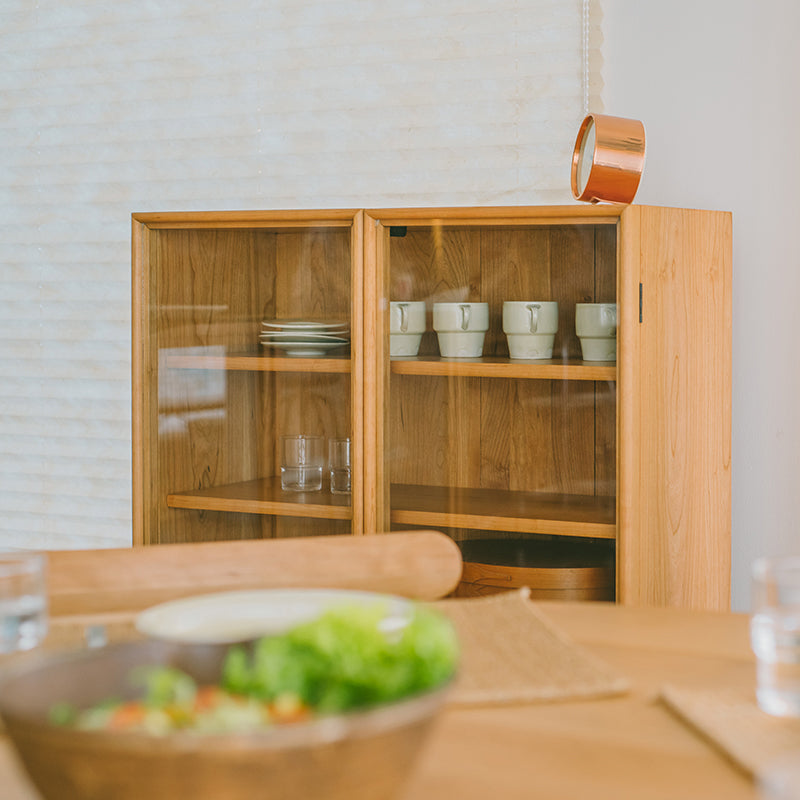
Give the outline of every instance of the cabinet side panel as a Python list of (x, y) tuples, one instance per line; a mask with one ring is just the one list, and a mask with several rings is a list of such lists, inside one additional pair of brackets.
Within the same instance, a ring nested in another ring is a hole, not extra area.
[(644, 208), (640, 217), (640, 257), (642, 292), (641, 346), (638, 367), (639, 490), (638, 529), (625, 531), (626, 603), (708, 609), (728, 609), (730, 601), (731, 254), (731, 221), (728, 213)]
[(158, 426), (155, 369), (157, 362), (157, 330), (154, 324), (155, 316), (151, 312), (151, 298), (156, 293), (151, 284), (157, 272), (155, 265), (157, 250), (154, 244), (155, 236), (143, 223), (133, 219), (132, 224), (132, 501), (132, 544), (136, 546), (150, 543), (157, 530), (157, 516), (154, 499), (153, 479), (157, 472), (157, 434)]

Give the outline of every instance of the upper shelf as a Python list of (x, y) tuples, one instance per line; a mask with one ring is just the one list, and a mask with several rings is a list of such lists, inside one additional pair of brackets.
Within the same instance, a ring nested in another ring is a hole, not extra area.
[(352, 370), (349, 356), (297, 357), (277, 357), (264, 355), (257, 353), (241, 353), (221, 356), (209, 355), (169, 355), (166, 360), (167, 367), (181, 369), (200, 369), (238, 371), (348, 373)]
[[(471, 359), (445, 359), (435, 356), (391, 359), (391, 370), (393, 374), (409, 375), (448, 376), (558, 380), (616, 381), (616, 363), (547, 360), (519, 361), (498, 357), (486, 357)], [(167, 356), (166, 367), (178, 369), (199, 369), (237, 371), (340, 373), (351, 373), (351, 358), (330, 356), (313, 358), (275, 357), (252, 353), (240, 353), (221, 356), (189, 354)]]
[(417, 375), (480, 377), (602, 381), (616, 381), (616, 363), (550, 360), (513, 360), (508, 358), (485, 356), (480, 358), (460, 359), (446, 359), (436, 356), (423, 356), (407, 358), (391, 358), (391, 371), (396, 374)]
[(167, 506), (172, 508), (264, 514), (332, 519), (352, 519), (351, 499), (349, 495), (334, 495), (324, 491), (300, 493), (284, 492), (281, 487), (280, 477), (271, 477), (204, 489), (170, 493), (167, 497)]
[(612, 539), (616, 537), (615, 497), (520, 492), (503, 490), (392, 484), (391, 489), (391, 523), (437, 527), (462, 528)]

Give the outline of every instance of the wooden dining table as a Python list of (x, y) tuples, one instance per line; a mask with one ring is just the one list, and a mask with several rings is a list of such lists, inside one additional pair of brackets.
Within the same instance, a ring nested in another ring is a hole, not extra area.
[[(752, 778), (665, 706), (658, 696), (666, 684), (692, 689), (719, 688), (752, 691), (756, 669), (749, 646), (747, 616), (739, 614), (620, 606), (609, 603), (542, 602), (535, 605), (559, 631), (626, 677), (631, 689), (622, 695), (597, 699), (446, 708), (435, 723), (402, 800), (463, 800), (497, 798), (524, 800), (570, 798), (660, 800), (724, 798), (728, 800), (763, 797)], [(57, 645), (75, 637), (77, 631), (104, 630), (121, 633), (133, 626), (131, 612), (101, 613), (66, 615), (54, 618), (49, 639)], [(39, 797), (20, 767), (9, 740), (0, 733), (0, 796), (5, 800), (35, 800)]]

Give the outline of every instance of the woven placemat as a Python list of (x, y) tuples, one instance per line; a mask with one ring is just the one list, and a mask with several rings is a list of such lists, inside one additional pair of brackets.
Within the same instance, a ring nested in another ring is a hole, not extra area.
[(792, 780), (797, 793), (785, 796), (800, 797), (800, 719), (776, 717), (761, 711), (757, 705), (754, 692), (686, 689), (673, 686), (664, 686), (660, 693), (660, 699), (669, 709), (717, 749), (735, 765), (764, 786), (773, 786), (785, 780)]
[(457, 705), (481, 705), (585, 699), (621, 694), (629, 689), (628, 681), (599, 659), (572, 641), (541, 614), (529, 600), (529, 589), (523, 589), (478, 598), (441, 600), (432, 605), (451, 619), (459, 636), (461, 647), (461, 666), (450, 702)]

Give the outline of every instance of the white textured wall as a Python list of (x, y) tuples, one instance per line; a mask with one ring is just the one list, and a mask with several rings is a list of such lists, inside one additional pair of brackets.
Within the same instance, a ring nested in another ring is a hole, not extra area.
[(568, 201), (570, 149), (583, 111), (582, 0), (407, 0), (390, 4), (366, 0), (265, 0), (108, 2), (104, 0), (1, 0), (0, 15), (0, 546), (77, 547), (130, 544), (130, 213), (136, 211), (257, 208), (554, 203)]
[(800, 216), (800, 157), (796, 139), (800, 128), (800, 51), (796, 41), (800, 25), (800, 4), (793, 0), (672, 0), (668, 3), (644, 3), (639, 0), (603, 0), (604, 107), (607, 113), (643, 119), (647, 134), (647, 162), (636, 202), (732, 210), (734, 237), (733, 316), (733, 606), (741, 611), (749, 607), (749, 568), (758, 555), (800, 552), (800, 360), (798, 356), (798, 309), (800, 305), (800, 253), (796, 233)]

